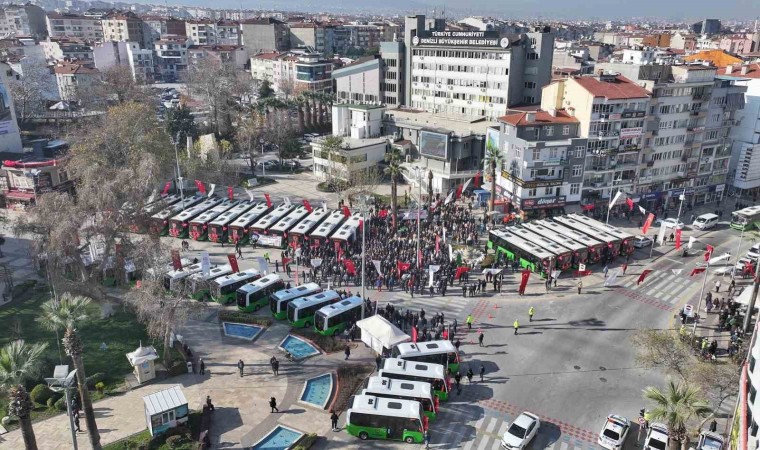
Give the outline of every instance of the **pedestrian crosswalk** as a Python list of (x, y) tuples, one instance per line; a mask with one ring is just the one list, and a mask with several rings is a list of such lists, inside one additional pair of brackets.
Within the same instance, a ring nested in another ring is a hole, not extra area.
[[(392, 304), (397, 308), (400, 307), (404, 310), (410, 309), (414, 312), (418, 312), (424, 308), (427, 318), (432, 317), (434, 314), (442, 312), (446, 321), (451, 322), (455, 317), (462, 326), (467, 313), (462, 312), (468, 306), (469, 298), (465, 298), (455, 295), (448, 295), (444, 296), (436, 295), (431, 297), (427, 295), (417, 296), (410, 298), (407, 294), (402, 294), (386, 301)], [(379, 300), (378, 308), (385, 307), (386, 300)]]
[[(464, 450), (496, 450), (501, 448), (501, 438), (507, 430), (511, 421), (515, 418), (512, 414), (499, 412), (465, 403), (459, 404), (444, 404), (437, 420), (431, 424), (432, 448), (460, 448)], [(575, 438), (567, 433), (557, 432), (557, 426), (549, 423), (544, 423), (528, 447), (532, 450), (598, 450), (602, 448), (596, 444)]]
[(669, 270), (665, 271), (658, 271), (649, 275), (643, 282), (639, 284), (637, 275), (631, 276), (629, 280), (622, 284), (622, 287), (653, 298), (659, 302), (668, 305), (675, 305), (685, 298), (689, 298), (697, 292), (701, 287), (701, 283), (695, 283), (688, 278)]

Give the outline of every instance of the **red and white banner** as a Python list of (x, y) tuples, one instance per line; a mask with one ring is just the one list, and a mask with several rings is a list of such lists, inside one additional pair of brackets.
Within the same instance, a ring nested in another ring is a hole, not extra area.
[(638, 284), (642, 283), (651, 272), (653, 272), (653, 270), (649, 269), (645, 269), (647, 270), (643, 270), (639, 278), (638, 279), (637, 284)]
[(206, 193), (206, 189), (203, 183), (199, 180), (194, 180), (199, 193), (200, 192), (203, 195), (207, 194)]
[(309, 200), (304, 199), (303, 202), (303, 204), (307, 211), (310, 213), (314, 210), (313, 209), (308, 201)]
[(654, 215), (653, 213), (649, 213), (643, 227), (642, 228), (642, 234), (646, 234), (654, 219)]
[(706, 244), (706, 252), (704, 256), (704, 260), (707, 261), (710, 259), (714, 249), (714, 247), (708, 244), (707, 246)]
[(675, 234), (675, 247), (678, 251), (681, 247), (681, 236), (682, 230), (680, 229), (676, 229)]
[(404, 263), (400, 261), (398, 261), (397, 264), (397, 270), (399, 277), (401, 274), (401, 273), (406, 271), (409, 270), (409, 269), (411, 265), (408, 263)]
[(272, 203), (270, 197), (268, 193), (265, 193), (264, 195), (267, 205), (267, 207), (271, 208), (272, 207)]
[(232, 272), (235, 273), (239, 272), (239, 269), (238, 262), (235, 255), (231, 253), (231, 254), (226, 255), (228, 256), (228, 260), (232, 269)]
[(233, 200), (234, 196), (234, 191), (232, 186), (228, 186), (227, 190), (228, 198), (231, 200)]
[(526, 269), (522, 271), (521, 276), (521, 282), (519, 288), (519, 292), (521, 295), (524, 294), (530, 275), (530, 270)]
[(171, 182), (169, 181), (170, 182), (166, 182), (162, 193), (162, 194), (160, 195), (165, 196), (167, 195), (169, 191), (171, 186)]

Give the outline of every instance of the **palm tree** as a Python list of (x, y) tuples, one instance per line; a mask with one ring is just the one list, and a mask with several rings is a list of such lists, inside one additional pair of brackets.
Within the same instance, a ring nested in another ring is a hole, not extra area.
[(301, 103), (301, 106), (304, 112), (304, 130), (312, 128), (312, 112), (309, 103), (307, 92), (302, 92), (299, 98)]
[(25, 380), (34, 378), (38, 375), (42, 360), (42, 355), (48, 345), (40, 343), (32, 345), (25, 344), (23, 340), (16, 340), (5, 345), (0, 351), (0, 387), (10, 393), (9, 415), (18, 417), (24, 443), (27, 450), (37, 450), (37, 445), (30, 415), (33, 407), (30, 397), (23, 384)]
[(305, 127), (304, 104), (304, 100), (301, 96), (293, 98), (293, 103), (297, 109), (299, 129), (300, 134), (305, 132)]
[(403, 156), (399, 147), (392, 147), (390, 151), (385, 154), (385, 161), (388, 163), (383, 172), (390, 177), (391, 183), (391, 199), (392, 221), (393, 230), (395, 231), (397, 227), (397, 184), (402, 175), (407, 172), (407, 168), (401, 164), (403, 159)]
[(687, 443), (687, 430), (686, 426), (689, 420), (694, 417), (703, 417), (712, 412), (708, 405), (700, 396), (700, 389), (685, 382), (677, 383), (670, 379), (666, 391), (650, 386), (643, 390), (645, 398), (655, 403), (655, 407), (648, 412), (652, 420), (661, 420), (669, 427), (670, 445), (671, 450), (677, 450)]
[(96, 307), (90, 298), (82, 296), (74, 296), (66, 292), (58, 301), (52, 299), (44, 303), (41, 308), (41, 314), (38, 319), (42, 326), (51, 330), (65, 330), (64, 336), (62, 340), (66, 354), (71, 357), (76, 371), (78, 386), (87, 426), (87, 430), (92, 448), (96, 450), (101, 450), (100, 438), (95, 419), (92, 403), (86, 383), (86, 374), (82, 357), (83, 349), (83, 344), (78, 334), (76, 327), (85, 323), (95, 317)]
[(319, 129), (319, 116), (320, 116), (318, 108), (316, 96), (314, 92), (308, 92), (307, 99), (311, 100), (311, 107), (313, 111), (312, 116), (312, 121), (311, 125), (313, 129)]
[(489, 168), (489, 173), (491, 177), (491, 192), (489, 204), (489, 210), (490, 212), (494, 211), (496, 187), (496, 170), (500, 165), (502, 158), (502, 153), (498, 147), (490, 143), (486, 145), (485, 161)]

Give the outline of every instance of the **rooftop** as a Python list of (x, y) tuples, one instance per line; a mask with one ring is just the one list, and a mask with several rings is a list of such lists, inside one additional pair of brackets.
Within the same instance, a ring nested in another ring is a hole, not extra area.
[(730, 74), (726, 73), (726, 69), (721, 68), (717, 75), (728, 77), (743, 79), (760, 79), (760, 63), (752, 63), (746, 65), (747, 69), (745, 74), (741, 74), (741, 71), (745, 68), (742, 66), (734, 66)]
[(650, 92), (636, 84), (627, 78), (620, 75), (610, 76), (606, 76), (602, 75), (600, 80), (600, 76), (589, 76), (577, 77), (571, 78), (587, 91), (596, 97), (604, 97), (610, 100), (634, 98), (646, 98), (650, 96)]
[[(579, 122), (575, 117), (571, 116), (564, 110), (557, 110), (556, 115), (552, 115), (550, 112), (539, 110), (534, 113), (522, 112), (511, 113), (499, 118), (499, 121), (517, 126), (523, 126), (565, 123), (577, 123)], [(528, 121), (529, 115), (533, 113), (534, 117), (532, 121)]]
[(705, 50), (682, 58), (686, 62), (694, 62), (707, 61), (718, 67), (725, 67), (732, 64), (741, 64), (742, 60), (741, 59), (731, 55), (722, 50)]
[[(393, 120), (398, 123), (415, 126), (427, 130), (440, 132), (445, 134), (452, 132), (457, 135), (461, 136), (465, 136), (473, 134), (484, 135), (489, 127), (496, 125), (495, 122), (487, 121), (484, 117), (476, 118), (444, 116), (410, 108), (399, 108), (386, 110), (386, 120)], [(388, 118), (392, 115), (393, 119)]]
[(90, 74), (95, 74), (100, 73), (98, 69), (85, 64), (67, 63), (62, 63), (54, 66), (54, 72), (57, 74), (69, 75)]
[(281, 24), (285, 23), (272, 17), (265, 17), (267, 18), (248, 19), (241, 22), (242, 24), (255, 25), (264, 25)]
[(273, 60), (280, 56), (283, 53), (277, 52), (263, 52), (265, 53), (260, 53), (253, 56), (252, 58), (256, 59), (267, 60)]

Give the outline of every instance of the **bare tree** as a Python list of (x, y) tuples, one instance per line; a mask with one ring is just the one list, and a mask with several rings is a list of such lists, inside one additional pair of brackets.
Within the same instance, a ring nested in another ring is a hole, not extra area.
[(232, 116), (239, 108), (235, 97), (250, 89), (250, 83), (246, 83), (236, 72), (233, 66), (208, 58), (190, 66), (186, 73), (186, 79), (190, 95), (204, 102), (210, 109), (211, 115), (212, 131), (223, 135), (232, 132)]
[(264, 135), (264, 116), (255, 110), (252, 110), (249, 115), (241, 119), (236, 130), (235, 141), (239, 150), (247, 154), (249, 159), (249, 165), (252, 173), (255, 172), (256, 156), (260, 148), (260, 140)]
[(668, 373), (677, 375), (686, 382), (688, 373), (695, 360), (686, 344), (681, 341), (676, 333), (671, 330), (658, 330), (649, 329), (639, 331), (632, 337), (632, 341), (637, 351), (636, 361), (645, 367), (660, 367)]
[(725, 401), (738, 395), (740, 384), (740, 367), (728, 362), (718, 361), (716, 362), (700, 362), (693, 366), (689, 372), (689, 377), (692, 383), (700, 387), (711, 402), (713, 411), (718, 411)]
[(113, 103), (121, 104), (130, 101), (144, 102), (150, 100), (150, 94), (147, 89), (136, 81), (133, 75), (131, 68), (125, 65), (116, 65), (101, 71), (101, 78), (94, 83), (92, 90), (95, 98), (100, 102), (104, 104)]
[(44, 110), (46, 98), (44, 94), (50, 90), (53, 77), (48, 67), (40, 63), (22, 64), (22, 72), (17, 80), (15, 77), (8, 77), (8, 86), (13, 97), (18, 121), (22, 124), (26, 123), (31, 119), (34, 114)]

